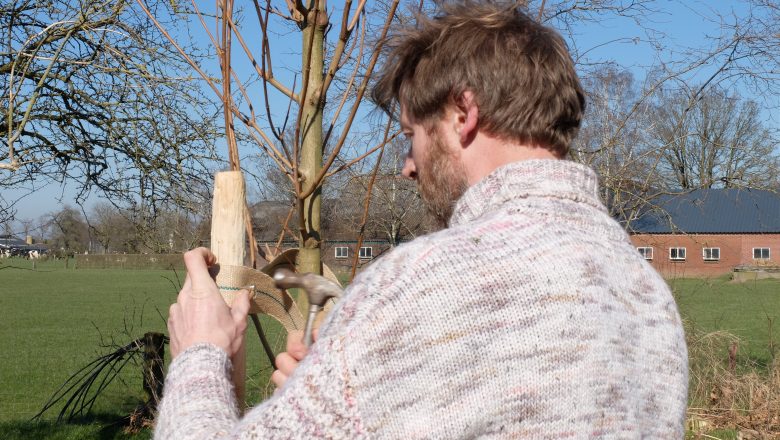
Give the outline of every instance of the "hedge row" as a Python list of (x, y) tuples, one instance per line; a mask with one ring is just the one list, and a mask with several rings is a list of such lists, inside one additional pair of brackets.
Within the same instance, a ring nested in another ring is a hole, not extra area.
[(75, 256), (76, 262), (76, 268), (83, 269), (151, 269), (170, 270), (175, 269), (180, 270), (184, 269), (184, 266), (181, 254), (109, 254), (101, 255), (91, 254), (83, 255), (79, 254)]

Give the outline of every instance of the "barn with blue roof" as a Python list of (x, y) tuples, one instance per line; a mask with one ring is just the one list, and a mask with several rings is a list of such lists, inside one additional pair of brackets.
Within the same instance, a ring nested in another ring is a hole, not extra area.
[(627, 225), (639, 252), (660, 272), (666, 277), (695, 276), (717, 276), (745, 268), (775, 268), (780, 260), (780, 195), (771, 191), (752, 189), (702, 189), (683, 194), (663, 196), (653, 200), (653, 206), (646, 209)]

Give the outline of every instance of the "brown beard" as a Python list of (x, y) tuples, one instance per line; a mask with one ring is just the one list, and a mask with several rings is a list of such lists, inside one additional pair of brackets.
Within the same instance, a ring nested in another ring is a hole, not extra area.
[(468, 184), (465, 167), (458, 157), (447, 148), (438, 130), (434, 129), (429, 134), (430, 142), (426, 157), (423, 161), (421, 168), (417, 170), (417, 180), (419, 192), (428, 211), (435, 219), (439, 227), (443, 228), (448, 225), (456, 203), (468, 188)]

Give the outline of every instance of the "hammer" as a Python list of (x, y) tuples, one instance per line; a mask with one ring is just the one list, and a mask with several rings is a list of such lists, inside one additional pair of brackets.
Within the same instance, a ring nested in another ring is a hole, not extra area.
[(310, 273), (302, 274), (298, 274), (286, 269), (280, 269), (275, 272), (273, 277), (275, 281), (276, 286), (281, 289), (302, 288), (308, 297), (309, 303), (309, 312), (304, 331), (304, 343), (307, 348), (312, 344), (312, 335), (313, 325), (316, 315), (324, 306), (327, 300), (331, 298), (338, 298), (342, 296), (343, 291), (337, 284), (321, 276)]

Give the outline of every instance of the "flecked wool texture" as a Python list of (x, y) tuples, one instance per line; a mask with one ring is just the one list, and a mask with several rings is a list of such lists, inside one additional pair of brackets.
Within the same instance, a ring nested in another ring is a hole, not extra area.
[(174, 360), (169, 369), (155, 432), (156, 439), (235, 438), (249, 439), (366, 438), (403, 439), (519, 438), (524, 439), (600, 438), (617, 439), (682, 439), (687, 395), (687, 351), (679, 313), (666, 283), (636, 251), (622, 228), (609, 215), (599, 198), (597, 176), (585, 166), (562, 160), (533, 160), (506, 164), (469, 189), (458, 202), (450, 227), (397, 247), (361, 272), (321, 327), (319, 339), (280, 392), (239, 418), (229, 379), (230, 361), (221, 349), (203, 344), (191, 347)]

